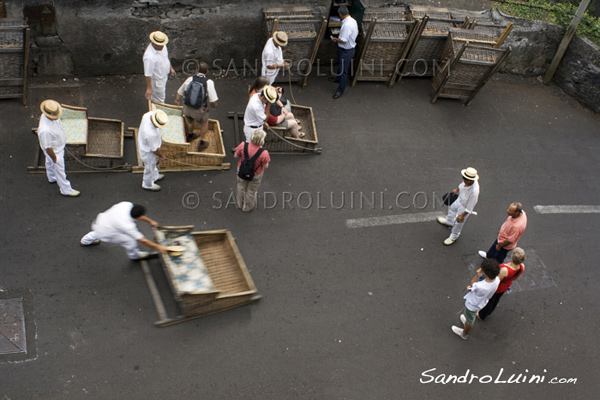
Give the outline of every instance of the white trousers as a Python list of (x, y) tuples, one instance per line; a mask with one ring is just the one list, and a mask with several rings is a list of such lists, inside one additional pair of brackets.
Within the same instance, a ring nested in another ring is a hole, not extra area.
[(143, 177), (142, 187), (148, 189), (152, 187), (159, 176), (159, 173), (157, 165), (159, 158), (156, 154), (150, 153), (140, 157), (145, 167)]
[(45, 165), (47, 176), (49, 182), (57, 182), (60, 189), (61, 195), (67, 195), (72, 194), (73, 190), (70, 183), (67, 179), (65, 170), (64, 155), (64, 149), (55, 153), (57, 160), (56, 164), (44, 149), (45, 159)]
[(152, 78), (151, 81), (152, 87), (152, 91), (151, 100), (156, 102), (165, 103), (166, 93), (166, 85), (168, 78), (168, 74), (165, 78), (161, 79), (156, 79)]
[(450, 225), (452, 225), (451, 236), (450, 234), (450, 239), (455, 240), (460, 236), (463, 226), (470, 214), (466, 215), (462, 223), (458, 223), (456, 220), (457, 216), (461, 214), (465, 211), (465, 207), (457, 200), (448, 208), (448, 212), (446, 218), (446, 222)]
[(134, 260), (140, 258), (139, 251), (138, 242), (133, 238), (125, 234), (118, 234), (108, 237), (104, 235), (97, 233), (94, 229), (94, 225), (92, 225), (92, 230), (81, 239), (81, 243), (85, 245), (89, 245), (96, 240), (100, 240), (103, 242), (116, 244), (120, 245), (125, 248), (128, 258)]
[(252, 136), (255, 130), (256, 131), (257, 129), (261, 129), (263, 128), (262, 126), (258, 128), (253, 128), (249, 126), (244, 125), (244, 133), (246, 138), (246, 142), (250, 143), (251, 141)]

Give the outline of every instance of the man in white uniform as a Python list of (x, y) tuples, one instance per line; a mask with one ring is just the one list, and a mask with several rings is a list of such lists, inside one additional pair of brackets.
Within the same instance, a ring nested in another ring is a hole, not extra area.
[[(262, 129), (264, 126), (265, 132), (269, 126), (266, 122), (267, 118), (267, 114), (265, 112), (265, 106), (267, 103), (271, 104), (275, 102), (277, 98), (277, 91), (273, 86), (267, 85), (258, 93), (255, 93), (250, 99), (247, 105), (244, 116), (244, 133), (246, 138), (246, 142), (250, 142), (253, 134), (256, 129)], [(270, 111), (270, 105), (267, 109), (268, 114)]]
[(169, 72), (175, 76), (175, 70), (173, 69), (169, 60), (167, 47), (168, 39), (167, 35), (159, 31), (155, 31), (150, 34), (150, 43), (145, 52), (143, 58), (145, 79), (147, 88), (145, 94), (145, 99), (163, 103), (165, 102), (166, 85)]
[(59, 103), (53, 100), (46, 100), (39, 105), (42, 113), (37, 131), (40, 146), (45, 155), (45, 164), (48, 181), (51, 183), (57, 183), (63, 196), (76, 197), (80, 195), (79, 191), (72, 189), (70, 182), (67, 179), (65, 170), (64, 153), (67, 138), (60, 119), (62, 112), (62, 108)]
[(281, 31), (277, 31), (273, 33), (272, 38), (269, 38), (262, 52), (262, 76), (269, 78), (269, 85), (273, 84), (279, 72), (280, 68), (289, 68), (289, 63), (285, 61), (284, 62), (282, 48), (286, 46), (288, 42), (288, 37), (286, 33)]
[(168, 116), (164, 111), (160, 110), (146, 112), (142, 118), (138, 133), (138, 149), (140, 157), (145, 166), (142, 185), (142, 188), (153, 191), (158, 191), (162, 188), (154, 182), (164, 179), (164, 175), (159, 174), (157, 165), (159, 161), (164, 161), (165, 157), (161, 150), (162, 141), (160, 129), (168, 124)]
[(147, 239), (143, 235), (138, 229), (135, 220), (147, 221), (153, 227), (159, 226), (157, 222), (145, 216), (145, 207), (124, 201), (113, 206), (106, 211), (98, 215), (92, 224), (92, 231), (85, 235), (80, 242), (81, 247), (97, 245), (103, 242), (118, 244), (125, 248), (128, 257), (132, 260), (140, 260), (149, 258), (154, 256), (158, 253), (144, 251), (140, 251), (138, 247), (138, 242), (164, 253), (168, 252), (166, 248)]
[(449, 206), (446, 218), (438, 217), (437, 221), (441, 224), (452, 228), (451, 234), (444, 242), (445, 245), (452, 245), (459, 236), (466, 220), (470, 214), (474, 213), (474, 208), (477, 203), (480, 190), (478, 182), (479, 177), (476, 168), (470, 167), (461, 171), (463, 177), (463, 181), (458, 188), (453, 190), (453, 194), (458, 194), (459, 197)]

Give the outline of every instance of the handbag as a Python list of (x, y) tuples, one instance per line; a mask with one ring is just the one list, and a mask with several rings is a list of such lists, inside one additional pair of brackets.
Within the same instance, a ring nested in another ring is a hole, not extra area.
[(455, 202), (458, 198), (459, 197), (458, 195), (453, 193), (454, 192), (448, 192), (442, 196), (443, 203), (448, 206), (449, 206)]

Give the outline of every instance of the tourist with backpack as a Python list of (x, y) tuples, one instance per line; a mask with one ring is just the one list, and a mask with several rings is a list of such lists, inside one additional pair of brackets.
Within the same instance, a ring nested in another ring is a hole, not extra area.
[[(208, 103), (213, 108), (217, 107), (218, 98), (213, 80), (207, 78), (209, 67), (205, 62), (200, 62), (195, 70), (194, 75), (188, 78), (180, 87), (177, 92), (176, 99), (176, 104), (181, 105), (183, 99), (183, 112), (186, 125), (186, 140), (190, 142), (205, 135), (208, 129), (209, 113)], [(202, 150), (208, 146), (208, 142), (201, 139), (198, 150)], [(200, 130), (196, 134), (194, 130)]]
[(245, 212), (250, 212), (255, 208), (256, 202), (257, 191), (262, 181), (264, 173), (264, 169), (269, 167), (270, 159), (268, 151), (262, 148), (267, 133), (261, 129), (256, 129), (253, 133), (250, 142), (243, 142), (238, 145), (235, 151), (235, 157), (239, 159), (238, 164), (236, 195), (237, 204), (238, 208)]

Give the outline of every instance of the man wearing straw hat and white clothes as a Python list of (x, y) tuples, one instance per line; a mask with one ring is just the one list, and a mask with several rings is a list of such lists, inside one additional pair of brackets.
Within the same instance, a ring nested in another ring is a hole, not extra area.
[(158, 191), (162, 188), (154, 182), (164, 179), (164, 175), (159, 174), (157, 165), (159, 161), (164, 161), (165, 157), (161, 150), (162, 141), (160, 129), (168, 124), (168, 116), (163, 110), (155, 110), (145, 113), (141, 121), (138, 133), (138, 149), (140, 157), (145, 166), (142, 185), (142, 188), (153, 191)]
[(72, 189), (70, 182), (67, 179), (65, 170), (64, 153), (67, 138), (60, 119), (62, 112), (62, 108), (59, 103), (53, 100), (46, 100), (39, 105), (42, 113), (37, 131), (40, 146), (45, 155), (45, 164), (47, 176), (50, 183), (57, 183), (63, 196), (76, 197), (80, 195), (79, 191)]
[(84, 247), (98, 245), (102, 242), (118, 244), (125, 248), (128, 257), (132, 260), (141, 260), (156, 256), (155, 252), (140, 251), (138, 245), (140, 243), (157, 250), (163, 253), (167, 253), (167, 248), (163, 246), (146, 239), (136, 226), (136, 220), (145, 221), (154, 227), (159, 226), (157, 222), (145, 216), (146, 211), (144, 207), (140, 205), (135, 205), (130, 202), (124, 201), (114, 205), (103, 213), (98, 214), (92, 224), (92, 230), (80, 240), (80, 245)]
[(251, 142), (252, 135), (256, 129), (262, 129), (264, 126), (265, 132), (269, 127), (266, 121), (268, 116), (265, 112), (265, 105), (269, 102), (269, 107), (267, 107), (267, 113), (270, 113), (270, 109), (270, 105), (276, 101), (277, 97), (277, 90), (272, 86), (266, 85), (261, 91), (252, 95), (247, 105), (244, 116), (244, 133), (246, 138), (246, 142)]
[(169, 72), (173, 75), (177, 74), (173, 68), (169, 60), (167, 47), (168, 39), (167, 35), (160, 31), (156, 31), (151, 33), (149, 37), (151, 42), (148, 46), (143, 57), (145, 79), (147, 88), (145, 94), (145, 99), (163, 103), (165, 102), (166, 90), (166, 85)]
[(477, 203), (480, 190), (478, 182), (479, 177), (476, 168), (469, 167), (461, 171), (463, 181), (458, 188), (453, 190), (453, 194), (458, 194), (458, 198), (449, 206), (446, 218), (438, 217), (437, 220), (441, 224), (452, 228), (451, 234), (444, 242), (445, 245), (452, 245), (459, 236), (466, 220), (470, 214), (474, 214), (474, 208)]
[(286, 46), (288, 42), (288, 37), (286, 33), (281, 31), (276, 31), (268, 40), (262, 52), (262, 76), (269, 78), (269, 85), (273, 84), (279, 72), (280, 68), (289, 68), (289, 63), (283, 60), (282, 47)]

